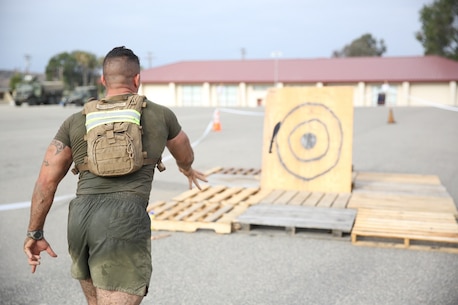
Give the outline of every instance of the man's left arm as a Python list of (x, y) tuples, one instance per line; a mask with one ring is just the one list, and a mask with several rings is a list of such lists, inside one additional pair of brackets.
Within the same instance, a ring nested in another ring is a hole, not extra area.
[(192, 168), (192, 164), (194, 160), (194, 153), (188, 137), (184, 131), (180, 131), (176, 137), (167, 141), (167, 147), (170, 152), (175, 159), (179, 169), (188, 179), (189, 183), (189, 189), (192, 189), (193, 182), (199, 190), (201, 188), (198, 181), (199, 180), (206, 182), (208, 182), (204, 174)]

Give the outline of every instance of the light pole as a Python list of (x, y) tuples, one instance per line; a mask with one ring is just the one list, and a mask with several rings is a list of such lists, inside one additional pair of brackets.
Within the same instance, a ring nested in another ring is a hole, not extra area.
[(148, 59), (148, 63), (149, 67), (147, 68), (152, 68), (152, 63), (154, 58), (155, 58), (152, 52), (148, 52), (147, 59)]
[(282, 52), (280, 51), (275, 51), (271, 52), (271, 57), (274, 58), (274, 86), (277, 87), (278, 87), (279, 66), (279, 59), (282, 55)]
[(26, 74), (28, 74), (30, 69), (31, 55), (29, 54), (25, 54), (24, 57), (26, 62), (25, 73)]

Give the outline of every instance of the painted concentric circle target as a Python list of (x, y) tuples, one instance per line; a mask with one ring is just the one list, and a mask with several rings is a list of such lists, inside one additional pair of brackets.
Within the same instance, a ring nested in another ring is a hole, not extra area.
[(278, 157), (282, 167), (297, 178), (308, 181), (316, 178), (328, 172), (337, 165), (340, 158), (343, 140), (343, 132), (341, 123), (339, 119), (332, 110), (323, 104), (306, 102), (296, 106), (287, 113), (281, 122), (276, 138), (275, 144)]

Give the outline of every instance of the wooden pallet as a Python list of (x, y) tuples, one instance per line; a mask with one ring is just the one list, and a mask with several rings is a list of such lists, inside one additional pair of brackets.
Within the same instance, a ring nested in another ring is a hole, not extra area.
[(398, 211), (417, 211), (428, 212), (449, 213), (453, 215), (457, 215), (457, 209), (455, 203), (437, 176), (431, 175), (397, 174), (373, 173), (358, 173), (355, 179), (352, 194), (348, 204), (348, 208), (380, 209)]
[(224, 186), (220, 186), (212, 187), (208, 185), (202, 187), (202, 191), (194, 189), (185, 192), (167, 201), (158, 201), (149, 205), (147, 209), (151, 216), (151, 226), (152, 230), (180, 231), (187, 232), (194, 232), (199, 229), (209, 229), (213, 230), (217, 233), (226, 234), (232, 232), (232, 223), (235, 218), (248, 208), (252, 199), (260, 192), (259, 188), (231, 188)]
[(446, 212), (456, 213), (456, 205), (444, 186), (442, 186), (438, 177), (431, 175), (398, 174), (380, 173), (373, 173), (368, 172), (357, 174), (353, 184), (352, 196), (348, 206), (354, 208), (364, 207), (365, 208), (380, 208), (394, 210), (412, 210)]
[(259, 204), (276, 205), (308, 206), (311, 207), (334, 208), (346, 208), (348, 204), (351, 194), (349, 193), (334, 193), (312, 192), (305, 191), (285, 190), (263, 190), (263, 198), (261, 198)]
[(410, 249), (434, 249), (454, 253), (458, 253), (458, 225), (454, 216), (449, 213), (389, 210), (371, 209), (359, 208), (353, 229), (351, 234), (352, 244), (362, 245), (403, 248)]
[(210, 185), (224, 185), (230, 187), (247, 187), (245, 188), (260, 187), (260, 174), (261, 170), (253, 168), (230, 168), (216, 167), (206, 172), (207, 180)]
[(428, 175), (398, 174), (368, 173), (358, 173), (355, 179), (351, 199), (349, 206), (353, 208), (357, 208), (361, 207), (368, 208), (380, 208), (392, 210), (434, 211), (439, 212), (447, 212), (456, 213), (456, 207), (453, 200), (445, 188), (441, 184), (438, 176)]
[(350, 209), (330, 208), (290, 205), (271, 205), (264, 204), (251, 206), (235, 220), (242, 230), (250, 230), (253, 226), (276, 227), (280, 227), (284, 228), (289, 232), (295, 234), (298, 229), (312, 229), (316, 232), (318, 230), (322, 232), (330, 232), (334, 236), (342, 237), (343, 233), (350, 233), (356, 216), (356, 210)]
[(411, 249), (438, 249), (450, 252), (458, 251), (458, 226), (455, 219), (457, 212), (455, 203), (444, 187), (442, 186), (438, 177), (433, 175), (395, 174), (366, 172), (357, 174), (354, 181), (354, 188), (347, 207), (358, 210), (352, 234), (352, 243), (358, 245), (366, 245), (390, 247), (399, 247)]
[(260, 169), (252, 168), (241, 168), (227, 167), (229, 168), (221, 167), (216, 167), (211, 169), (204, 173), (208, 176), (215, 174), (234, 175), (238, 175), (253, 176), (260, 175), (261, 171)]

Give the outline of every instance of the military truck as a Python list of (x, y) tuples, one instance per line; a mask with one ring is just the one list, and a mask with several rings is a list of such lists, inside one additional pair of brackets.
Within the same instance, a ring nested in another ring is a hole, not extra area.
[(78, 106), (82, 106), (86, 103), (88, 99), (92, 97), (94, 98), (98, 98), (98, 90), (96, 86), (78, 86), (72, 91), (68, 97), (64, 98), (63, 102), (63, 106), (66, 106), (70, 104), (74, 104)]
[(52, 104), (57, 104), (61, 102), (63, 95), (64, 87), (64, 83), (61, 81), (41, 81), (35, 78), (25, 77), (23, 81), (17, 84), (15, 91), (13, 93), (13, 97), (16, 106), (20, 106), (24, 103), (27, 103), (29, 105)]

